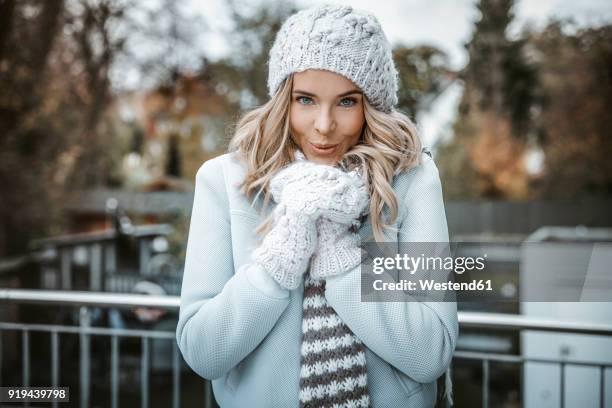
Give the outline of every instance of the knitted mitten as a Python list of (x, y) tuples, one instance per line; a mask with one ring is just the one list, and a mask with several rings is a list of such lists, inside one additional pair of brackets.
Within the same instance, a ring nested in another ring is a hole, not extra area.
[(267, 273), (284, 288), (295, 289), (300, 285), (304, 273), (308, 267), (309, 261), (316, 245), (316, 233), (315, 222), (323, 209), (334, 208), (329, 203), (341, 195), (348, 185), (338, 178), (330, 177), (330, 167), (316, 164), (309, 162), (301, 161), (292, 163), (277, 173), (270, 181), (270, 190), (274, 200), (278, 203), (273, 213), (274, 226), (264, 238), (261, 245), (253, 252), (253, 261), (261, 265)]
[(297, 288), (302, 281), (303, 274), (307, 270), (309, 261), (316, 245), (316, 229), (313, 221), (307, 217), (300, 216), (300, 214), (287, 208), (282, 203), (274, 211), (274, 226), (266, 235), (261, 244), (253, 253), (253, 261), (257, 263), (277, 282), (283, 287), (291, 290)]
[(345, 273), (358, 266), (361, 262), (361, 257), (360, 238), (358, 234), (350, 231), (349, 226), (329, 220), (323, 217), (316, 221), (316, 227), (318, 238), (318, 242), (314, 255), (311, 259), (310, 268), (310, 275), (315, 279), (320, 279)]
[(308, 161), (296, 161), (280, 171), (270, 182), (270, 191), (276, 203), (282, 203), (294, 211), (299, 212), (310, 218), (314, 221), (324, 214), (330, 220), (342, 223), (349, 224), (358, 216), (363, 207), (363, 203), (367, 201), (367, 193), (358, 173), (347, 173), (337, 168)]
[(337, 201), (344, 203), (340, 212), (323, 210), (321, 216), (316, 222), (318, 244), (311, 262), (310, 275), (315, 279), (325, 278), (345, 273), (360, 264), (361, 260), (360, 238), (358, 234), (351, 232), (351, 225), (359, 226), (358, 217), (367, 207), (369, 203), (369, 197), (362, 182), (357, 173), (344, 173), (343, 177), (350, 187), (345, 189), (344, 193)]

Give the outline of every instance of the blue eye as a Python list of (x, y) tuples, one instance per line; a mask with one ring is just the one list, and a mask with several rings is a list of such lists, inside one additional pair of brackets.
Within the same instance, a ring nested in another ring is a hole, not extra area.
[[(345, 98), (341, 100), (340, 105), (344, 107), (349, 107), (353, 106), (358, 102), (353, 98)], [(343, 103), (345, 102), (350, 102), (348, 103)]]
[[(296, 101), (301, 104), (306, 105), (310, 104), (311, 101), (312, 103), (312, 99), (308, 97), (304, 96), (298, 96), (297, 98), (296, 96)], [(306, 102), (303, 102), (304, 101)]]

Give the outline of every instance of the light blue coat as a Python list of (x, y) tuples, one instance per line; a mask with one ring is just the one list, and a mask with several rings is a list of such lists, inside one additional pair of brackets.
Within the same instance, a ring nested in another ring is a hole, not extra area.
[[(199, 375), (212, 381), (215, 397), (220, 407), (298, 407), (303, 284), (292, 292), (282, 288), (251, 261), (251, 251), (260, 244), (254, 228), (264, 219), (258, 214), (262, 203), (261, 196), (253, 207), (236, 186), (244, 178), (244, 169), (232, 154), (225, 154), (204, 163), (198, 171), (182, 286), (180, 314), (176, 334), (179, 347), (186, 362)], [(325, 292), (328, 302), (366, 347), (368, 386), (372, 407), (428, 407), (436, 404), (436, 379), (443, 374), (451, 361), (458, 333), (456, 302), (360, 302), (360, 267), (347, 273), (328, 279)], [(438, 170), (430, 157), (423, 153), (423, 164), (394, 176), (393, 187), (400, 203), (396, 226), (399, 232), (388, 233), (386, 242), (448, 242), (448, 231)], [(371, 239), (372, 228), (368, 217), (359, 230), (362, 239)], [(266, 214), (273, 209), (273, 202)]]

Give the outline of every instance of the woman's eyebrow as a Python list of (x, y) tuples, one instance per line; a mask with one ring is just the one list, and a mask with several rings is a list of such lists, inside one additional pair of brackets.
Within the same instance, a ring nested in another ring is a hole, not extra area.
[[(364, 93), (360, 90), (358, 89), (354, 89), (349, 91), (348, 91), (338, 95), (337, 97), (341, 97), (357, 93), (357, 94), (361, 94)], [(296, 89), (296, 90), (293, 91), (293, 93), (298, 93), (303, 94), (309, 96), (316, 96), (318, 95), (305, 91)]]

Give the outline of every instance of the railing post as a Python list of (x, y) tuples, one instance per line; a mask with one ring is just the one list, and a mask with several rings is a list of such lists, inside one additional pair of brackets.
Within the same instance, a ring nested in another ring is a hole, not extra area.
[[(30, 384), (30, 376), (29, 372), (30, 368), (29, 335), (29, 331), (25, 328), (22, 332), (22, 355), (23, 361), (22, 359), (23, 369), (23, 380), (22, 378), (23, 387), (28, 387)], [(26, 399), (25, 406), (26, 408), (30, 406), (29, 402)]]
[(111, 341), (111, 394), (112, 408), (118, 408), (118, 399), (119, 383), (118, 379), (119, 371), (119, 346), (118, 341), (119, 341), (117, 336), (112, 336)]
[(89, 379), (90, 373), (90, 358), (89, 335), (82, 330), (82, 329), (90, 327), (91, 321), (89, 311), (87, 307), (80, 307), (79, 324), (81, 329), (80, 336), (80, 372), (81, 376), (80, 387), (80, 397), (81, 407), (86, 408), (89, 406), (89, 391), (90, 383)]
[(482, 362), (483, 373), (482, 388), (482, 404), (483, 408), (489, 408), (489, 360), (483, 359)]
[(564, 389), (565, 377), (565, 361), (561, 361), (560, 364), (560, 407), (563, 408), (565, 407)]
[(141, 408), (148, 408), (149, 404), (148, 402), (149, 392), (149, 339), (146, 337), (142, 337), (141, 344), (142, 342), (141, 365)]
[[(52, 371), (51, 375), (52, 379), (52, 386), (57, 387), (59, 386), (59, 341), (59, 335), (57, 331), (51, 331), (51, 347), (52, 367)], [(52, 406), (55, 408), (58, 406), (58, 402), (55, 399), (52, 403)]]
[(211, 381), (207, 380), (205, 380), (205, 396), (204, 407), (207, 408), (213, 408), (213, 394)]
[(23, 366), (22, 379), (23, 387), (29, 387), (29, 372), (30, 366), (29, 343), (29, 332), (26, 328), (22, 332), (22, 362)]
[(605, 402), (605, 366), (601, 365), (603, 366), (600, 366), (600, 408), (604, 408)]
[(0, 330), (0, 386), (4, 385), (3, 384), (2, 377), (2, 371), (3, 363), (2, 359), (3, 355), (2, 338), (3, 332), (4, 331)]
[(173, 367), (173, 408), (180, 408), (180, 365), (178, 345), (174, 339), (172, 340), (173, 348), (173, 359), (172, 363)]

